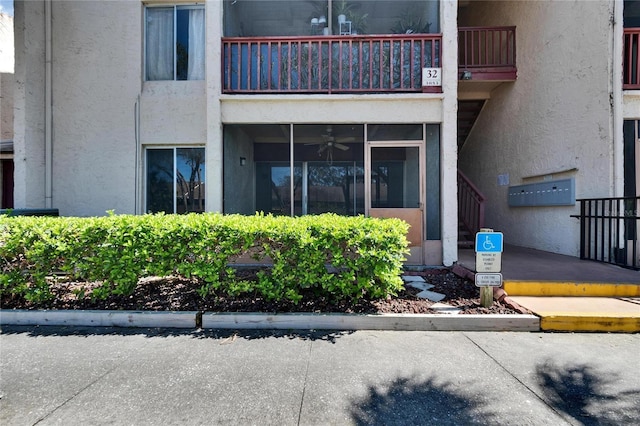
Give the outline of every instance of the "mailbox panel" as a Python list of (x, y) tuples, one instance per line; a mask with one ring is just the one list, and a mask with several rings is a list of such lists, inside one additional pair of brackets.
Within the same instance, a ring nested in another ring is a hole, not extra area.
[(513, 186), (509, 186), (508, 197), (508, 205), (512, 207), (539, 206), (566, 206), (575, 205), (575, 179), (572, 178), (557, 180), (547, 181), (523, 185)]

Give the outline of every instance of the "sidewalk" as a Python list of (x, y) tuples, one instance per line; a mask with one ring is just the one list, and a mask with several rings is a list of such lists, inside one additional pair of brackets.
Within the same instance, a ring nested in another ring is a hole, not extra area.
[[(506, 245), (502, 257), (503, 288), (512, 300), (533, 312), (541, 318), (540, 329), (550, 331), (587, 331), (640, 332), (640, 272), (612, 265), (520, 247)], [(459, 250), (459, 265), (471, 271), (475, 271), (475, 251), (471, 250)]]
[(352, 332), (241, 332), (59, 327), (3, 327), (1, 338), (0, 379), (0, 424), (14, 425), (155, 424), (302, 425), (426, 424), (451, 425), (471, 424), (498, 425), (640, 424), (640, 369), (629, 367), (637, 357), (640, 335), (618, 334), (427, 332), (362, 331)]
[[(563, 255), (517, 246), (505, 245), (502, 257), (502, 273), (505, 281), (542, 281), (565, 282), (590, 282), (640, 284), (640, 271), (635, 271), (609, 264), (586, 260), (582, 260), (577, 257)], [(459, 259), (458, 263), (475, 272), (475, 253), (473, 249), (460, 249), (458, 253)]]

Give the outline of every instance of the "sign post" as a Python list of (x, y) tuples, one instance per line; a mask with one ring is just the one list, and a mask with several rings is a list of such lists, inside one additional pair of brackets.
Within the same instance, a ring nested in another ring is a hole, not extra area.
[(503, 248), (503, 233), (484, 229), (476, 234), (475, 242), (476, 264), (475, 285), (480, 288), (480, 292), (481, 306), (486, 307), (492, 306), (493, 301), (493, 291), (492, 287), (500, 287), (502, 284), (501, 263)]

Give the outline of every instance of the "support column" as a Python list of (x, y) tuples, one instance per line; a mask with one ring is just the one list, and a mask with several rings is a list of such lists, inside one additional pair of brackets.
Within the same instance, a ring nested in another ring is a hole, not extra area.
[(222, 65), (221, 39), (223, 34), (223, 2), (216, 0), (207, 0), (205, 9), (207, 26), (206, 39), (206, 116), (207, 123), (206, 136), (206, 211), (222, 212), (223, 204), (223, 134), (222, 130), (220, 98), (221, 94), (221, 81), (220, 72)]
[(441, 150), (442, 196), (441, 200), (442, 210), (442, 226), (443, 264), (449, 267), (458, 260), (457, 246), (458, 234), (457, 168), (457, 101), (458, 69), (457, 12), (457, 2), (441, 1), (442, 20), (442, 60), (443, 70), (442, 74), (443, 102), (443, 110)]

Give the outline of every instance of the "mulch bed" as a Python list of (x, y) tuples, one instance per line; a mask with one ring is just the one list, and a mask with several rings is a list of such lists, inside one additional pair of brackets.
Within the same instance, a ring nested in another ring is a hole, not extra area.
[[(355, 304), (344, 302), (336, 302), (315, 296), (309, 291), (297, 305), (290, 302), (274, 302), (250, 295), (234, 298), (212, 295), (202, 298), (196, 290), (201, 286), (197, 281), (177, 277), (147, 278), (140, 280), (132, 296), (112, 296), (104, 300), (92, 300), (89, 296), (92, 289), (101, 283), (73, 282), (60, 282), (54, 285), (55, 300), (47, 303), (35, 304), (21, 299), (2, 296), (0, 306), (4, 309), (139, 310), (156, 311), (202, 311), (227, 313), (232, 312), (257, 312), (280, 313), (298, 312), (329, 313), (407, 313), (412, 314), (439, 313), (431, 308), (433, 302), (415, 296), (421, 291), (408, 286), (396, 296), (385, 299), (361, 301)], [(447, 296), (441, 302), (461, 309), (463, 314), (516, 314), (520, 312), (501, 302), (495, 300), (491, 307), (485, 308), (480, 305), (479, 290), (470, 280), (455, 275), (448, 269), (428, 269), (421, 271), (413, 271), (406, 274), (423, 276), (426, 281), (436, 286), (430, 290)], [(257, 273), (256, 269), (242, 270), (242, 279), (249, 279)], [(82, 292), (85, 296), (79, 297)]]

